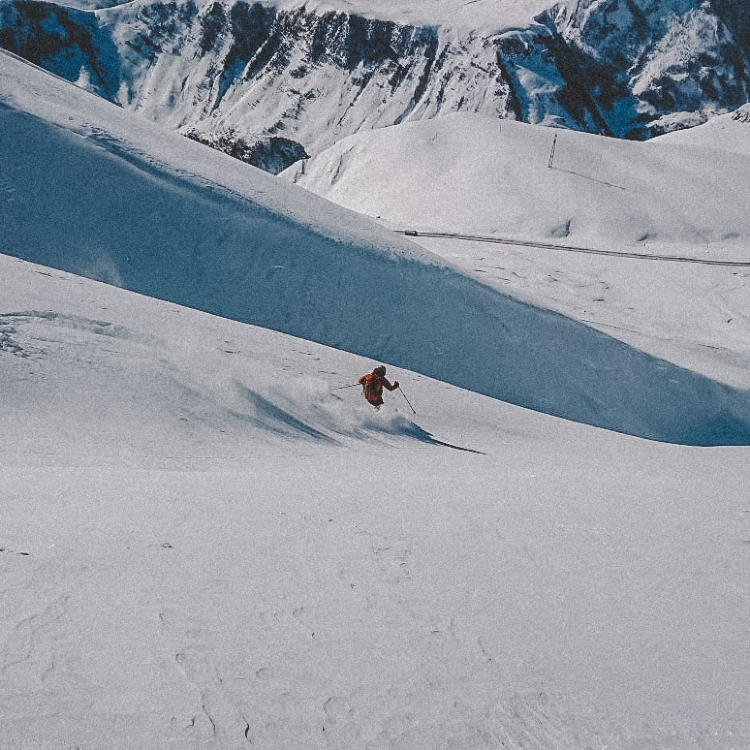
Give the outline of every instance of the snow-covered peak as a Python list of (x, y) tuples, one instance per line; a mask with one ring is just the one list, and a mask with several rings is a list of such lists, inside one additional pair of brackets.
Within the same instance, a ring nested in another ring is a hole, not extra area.
[(27, 3), (8, 0), (0, 6), (0, 45), (122, 106), (188, 136), (274, 172), (357, 132), (457, 113), (475, 113), (638, 140), (703, 122), (717, 114), (732, 111), (747, 101), (750, 77), (747, 47), (750, 26), (746, 14), (724, 3), (710, 5), (693, 0), (669, 3), (565, 2), (503, 2), (450, 0), (414, 3), (324, 0), (304, 4), (294, 0), (249, 3), (242, 0), (181, 0), (169, 3), (140, 0), (88, 14), (52, 3)]

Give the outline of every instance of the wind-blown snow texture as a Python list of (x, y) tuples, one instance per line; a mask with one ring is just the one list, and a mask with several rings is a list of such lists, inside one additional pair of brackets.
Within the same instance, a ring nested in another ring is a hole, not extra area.
[[(3, 55), (1, 76), (12, 107), (40, 107), (33, 92), (48, 88), (48, 100), (57, 103), (60, 129), (15, 108), (0, 108), (4, 157), (3, 252), (99, 279), (142, 293), (241, 321), (253, 323), (393, 363), (527, 408), (653, 439), (701, 445), (750, 443), (750, 400), (746, 394), (639, 351), (615, 339), (561, 315), (520, 302), (431, 259), (377, 226), (222, 156), (223, 165), (205, 148), (164, 132), (151, 138), (192, 172), (164, 168), (146, 153), (147, 144), (138, 141), (137, 119), (74, 88), (55, 94), (53, 80)], [(334, 236), (312, 230), (324, 220), (332, 227), (353, 226)], [(79, 112), (97, 113), (87, 121)], [(21, 79), (31, 84), (31, 95)]]
[(355, 132), (458, 112), (469, 112), (637, 139), (700, 123), (715, 114), (733, 110), (748, 101), (750, 22), (745, 4), (683, 0), (668, 3), (579, 0), (545, 8), (543, 3), (416, 4), (411, 12), (394, 4), (322, 5), (175, 0), (169, 3), (141, 0), (94, 13), (30, 0), (14, 0), (0, 4), (0, 45), (123, 106), (274, 172)]

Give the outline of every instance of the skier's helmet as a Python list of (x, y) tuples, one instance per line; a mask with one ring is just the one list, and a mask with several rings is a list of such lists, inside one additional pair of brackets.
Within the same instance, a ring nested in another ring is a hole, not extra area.
[(386, 372), (386, 367), (382, 365), (380, 365), (373, 370), (373, 373), (380, 376), (385, 376)]

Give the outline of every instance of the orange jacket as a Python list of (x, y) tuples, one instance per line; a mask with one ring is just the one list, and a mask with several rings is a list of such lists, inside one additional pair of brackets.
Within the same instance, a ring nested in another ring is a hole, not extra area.
[(396, 384), (392, 384), (383, 376), (377, 375), (373, 373), (369, 373), (359, 378), (357, 382), (363, 385), (363, 391), (365, 399), (371, 403), (376, 403), (381, 401), (384, 387), (391, 392), (399, 386)]

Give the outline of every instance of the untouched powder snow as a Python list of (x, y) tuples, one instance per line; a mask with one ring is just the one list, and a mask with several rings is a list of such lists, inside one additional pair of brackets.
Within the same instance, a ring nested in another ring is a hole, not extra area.
[(257, 324), (393, 363), (524, 407), (644, 437), (694, 445), (747, 444), (750, 440), (750, 400), (748, 394), (646, 354), (562, 315), (519, 301), (469, 277), (371, 221), (174, 134), (152, 129), (138, 118), (4, 54), (0, 57), (5, 107), (0, 109), (2, 146), (4, 154), (2, 220), (4, 230), (0, 247), (5, 253), (77, 273), (236, 320)]
[(750, 741), (748, 691), (747, 557), (750, 532), (748, 449), (696, 449), (653, 443), (529, 412), (391, 366), (419, 413), (414, 417), (396, 391), (377, 414), (347, 385), (373, 362), (302, 340), (212, 316), (0, 255), (0, 459), (2, 606), (0, 613), (0, 734), (3, 750), (115, 750), (185, 748), (472, 748), (744, 750)]
[(688, 135), (640, 143), (474, 115), (454, 114), (432, 121), (410, 123), (349, 136), (319, 156), (290, 168), (284, 175), (335, 202), (371, 216), (381, 216), (398, 227), (433, 229), (447, 232), (488, 234), (534, 241), (565, 240), (571, 245), (672, 247), (672, 252), (688, 255), (691, 246), (714, 251), (713, 257), (742, 258), (750, 235), (748, 200), (750, 153), (750, 127), (744, 128), (745, 151), (739, 156), (740, 149), (706, 152), (666, 144), (692, 143)]

